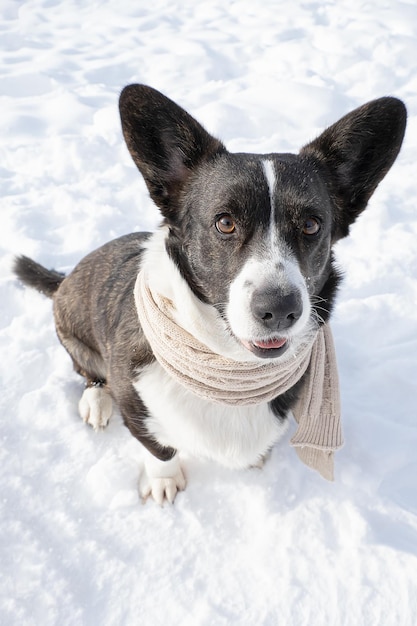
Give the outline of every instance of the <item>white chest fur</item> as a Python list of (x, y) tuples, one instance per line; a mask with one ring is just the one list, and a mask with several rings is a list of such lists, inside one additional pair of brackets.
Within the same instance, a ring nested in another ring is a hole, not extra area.
[(199, 397), (188, 391), (172, 379), (156, 361), (143, 371), (135, 384), (136, 389), (148, 408), (151, 414), (146, 423), (148, 430), (161, 445), (174, 447), (179, 451), (214, 460), (223, 465), (233, 468), (243, 468), (257, 464), (268, 451), (285, 433), (287, 426), (286, 420), (282, 423), (273, 415), (267, 403), (253, 406), (229, 406), (217, 404)]

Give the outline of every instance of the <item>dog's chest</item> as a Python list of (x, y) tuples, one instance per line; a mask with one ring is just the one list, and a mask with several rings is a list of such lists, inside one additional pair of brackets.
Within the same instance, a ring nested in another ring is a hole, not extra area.
[(262, 457), (285, 433), (287, 426), (286, 420), (282, 423), (273, 415), (267, 403), (253, 406), (232, 406), (217, 404), (191, 393), (170, 377), (156, 361), (142, 372), (135, 384), (136, 390), (146, 405), (150, 415), (146, 419), (146, 425), (149, 432), (161, 445), (173, 447), (180, 451), (212, 459), (228, 467), (242, 468), (257, 464)]

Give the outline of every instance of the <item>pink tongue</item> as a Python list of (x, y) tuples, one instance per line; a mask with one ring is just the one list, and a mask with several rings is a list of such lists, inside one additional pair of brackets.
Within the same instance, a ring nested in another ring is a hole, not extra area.
[(254, 342), (254, 345), (259, 348), (264, 349), (274, 349), (281, 348), (286, 343), (286, 339), (282, 338), (283, 339), (272, 339), (268, 341), (264, 342), (260, 341)]

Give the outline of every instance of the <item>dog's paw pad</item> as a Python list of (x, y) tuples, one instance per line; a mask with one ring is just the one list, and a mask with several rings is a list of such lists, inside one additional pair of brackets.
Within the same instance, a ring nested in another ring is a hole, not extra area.
[(176, 475), (171, 477), (150, 477), (146, 474), (141, 480), (139, 489), (141, 497), (145, 502), (150, 497), (159, 505), (163, 506), (164, 502), (166, 501), (171, 504), (173, 503), (178, 492), (184, 490), (186, 486), (186, 480), (182, 471), (180, 468)]
[(90, 425), (97, 431), (106, 427), (112, 414), (112, 401), (111, 397), (107, 391), (101, 387), (87, 387), (84, 391), (79, 403), (79, 412), (84, 422)]

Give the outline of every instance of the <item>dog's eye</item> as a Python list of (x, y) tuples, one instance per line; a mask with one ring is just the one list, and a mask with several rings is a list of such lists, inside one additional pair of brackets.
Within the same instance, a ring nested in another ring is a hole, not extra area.
[(315, 218), (313, 217), (309, 217), (309, 218), (305, 220), (302, 231), (304, 235), (311, 236), (315, 235), (320, 231), (321, 225), (319, 221)]
[(215, 225), (217, 230), (221, 233), (227, 235), (231, 234), (235, 231), (236, 227), (236, 223), (232, 216), (228, 214), (223, 214), (217, 218)]

